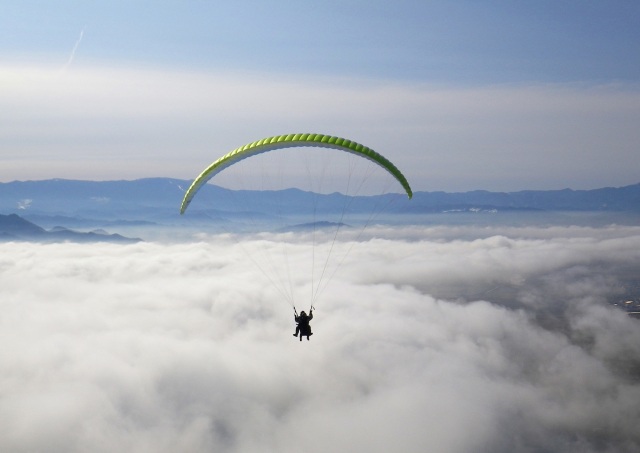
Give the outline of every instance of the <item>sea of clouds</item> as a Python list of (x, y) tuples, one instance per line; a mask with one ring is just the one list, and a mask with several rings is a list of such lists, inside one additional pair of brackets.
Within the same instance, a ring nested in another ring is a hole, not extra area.
[[(253, 250), (277, 247), (284, 236), (240, 239), (224, 235), (201, 236), (188, 241), (146, 242), (129, 245), (0, 243), (0, 451), (23, 452), (300, 452), (355, 451), (378, 452), (640, 452), (640, 323), (610, 303), (623, 295), (624, 282), (639, 280), (640, 227), (477, 228), (473, 227), (426, 227), (370, 228), (357, 244), (339, 243), (337, 248), (350, 251), (317, 302), (311, 341), (295, 339), (291, 307), (250, 258)], [(292, 269), (308, 269), (309, 250), (289, 235), (288, 259)], [(294, 294), (307, 294), (310, 283), (301, 271), (290, 276)]]

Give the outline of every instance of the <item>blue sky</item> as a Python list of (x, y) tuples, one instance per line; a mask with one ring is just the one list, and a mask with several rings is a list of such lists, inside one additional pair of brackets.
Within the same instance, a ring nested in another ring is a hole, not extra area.
[(308, 130), (350, 137), (386, 155), (403, 170), (416, 190), (503, 190), (573, 188), (578, 189), (639, 183), (637, 159), (640, 117), (640, 4), (633, 1), (421, 1), (306, 1), (162, 2), (19, 1), (0, 4), (0, 106), (0, 181), (53, 178), (112, 179), (164, 176), (190, 179), (221, 153), (264, 136)]

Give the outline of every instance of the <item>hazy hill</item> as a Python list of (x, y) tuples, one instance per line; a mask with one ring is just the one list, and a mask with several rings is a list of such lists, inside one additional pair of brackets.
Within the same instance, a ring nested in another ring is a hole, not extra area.
[(103, 231), (87, 232), (78, 232), (62, 227), (57, 227), (50, 230), (47, 230), (15, 214), (5, 215), (0, 215), (0, 241), (27, 241), (50, 242), (110, 242), (127, 243), (141, 241), (138, 239), (129, 238), (116, 234), (109, 234)]

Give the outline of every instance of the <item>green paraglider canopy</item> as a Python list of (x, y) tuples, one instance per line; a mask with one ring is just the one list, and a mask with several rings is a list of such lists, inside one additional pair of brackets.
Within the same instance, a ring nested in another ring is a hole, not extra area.
[(237, 148), (216, 160), (203, 171), (193, 182), (185, 194), (181, 205), (180, 214), (184, 213), (198, 190), (214, 176), (226, 168), (242, 160), (255, 155), (278, 149), (294, 147), (319, 147), (339, 150), (363, 157), (377, 164), (391, 174), (401, 185), (410, 199), (412, 195), (412, 191), (408, 182), (404, 175), (400, 172), (396, 166), (383, 156), (370, 148), (350, 140), (343, 138), (321, 134), (301, 133), (303, 134), (291, 134), (275, 136), (262, 139)]

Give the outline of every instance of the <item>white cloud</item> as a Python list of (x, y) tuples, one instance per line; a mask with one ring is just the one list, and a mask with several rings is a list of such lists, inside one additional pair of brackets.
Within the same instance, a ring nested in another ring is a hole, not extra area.
[(30, 208), (33, 201), (32, 199), (24, 199), (17, 202), (17, 208), (20, 210), (26, 210)]
[(53, 68), (4, 65), (0, 69), (0, 99), (5, 107), (0, 114), (0, 136), (8, 149), (3, 155), (3, 180), (59, 177), (91, 179), (114, 179), (160, 176), (191, 178), (216, 156), (261, 137), (294, 131), (315, 131), (351, 137), (388, 155), (406, 174), (417, 190), (509, 190), (571, 187), (577, 189), (637, 183), (635, 164), (640, 114), (638, 89), (628, 86), (510, 86), (459, 88), (350, 79), (297, 77), (278, 74), (198, 73), (127, 68), (74, 66), (72, 70), (61, 72)]
[[(437, 228), (397, 233), (377, 229), (378, 238), (355, 246), (319, 303), (311, 342), (294, 340), (291, 308), (252, 266), (236, 242), (215, 236), (199, 242), (172, 244), (96, 245), (7, 243), (0, 245), (0, 338), (4, 347), (0, 359), (0, 451), (130, 451), (134, 452), (267, 451), (446, 451), (450, 452), (597, 451), (633, 452), (640, 446), (636, 425), (640, 396), (640, 333), (636, 322), (607, 304), (605, 298), (618, 291), (623, 269), (637, 268), (638, 228), (611, 227), (602, 229), (551, 228), (467, 231), (468, 239), (442, 238), (448, 234)], [(309, 257), (291, 247), (291, 262), (303, 265)], [(490, 285), (503, 285), (512, 292), (495, 291), (470, 297)], [(305, 282), (294, 283), (304, 294)]]

